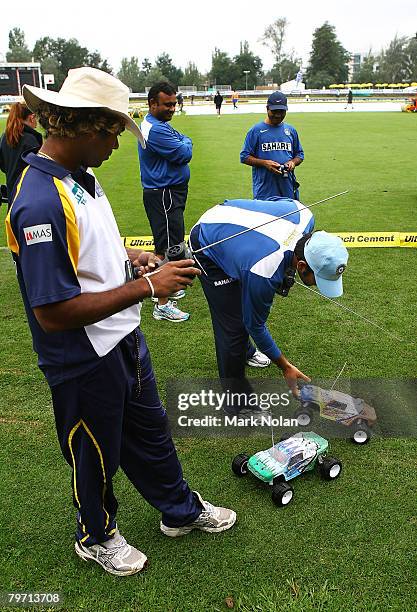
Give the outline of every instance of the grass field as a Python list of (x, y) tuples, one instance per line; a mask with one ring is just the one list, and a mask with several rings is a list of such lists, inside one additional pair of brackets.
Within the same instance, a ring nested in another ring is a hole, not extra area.
[[(140, 498), (122, 473), (115, 480), (120, 505), (118, 519), (123, 534), (149, 556), (151, 564), (145, 574), (121, 580), (104, 574), (98, 566), (85, 564), (73, 554), (74, 511), (71, 504), (70, 471), (60, 454), (55, 435), (48, 387), (38, 371), (9, 252), (0, 250), (0, 361), (0, 477), (1, 483), (0, 514), (1, 590), (62, 592), (66, 610), (166, 612), (226, 611), (225, 599), (230, 596), (239, 612), (311, 611), (411, 611), (417, 608), (416, 556), (417, 514), (416, 440), (375, 439), (367, 446), (358, 448), (340, 439), (332, 442), (332, 452), (344, 461), (344, 471), (337, 483), (327, 484), (311, 473), (295, 481), (295, 502), (283, 511), (273, 507), (268, 492), (253, 480), (238, 481), (230, 472), (230, 459), (239, 451), (253, 452), (268, 445), (268, 439), (178, 439), (178, 448), (187, 480), (208, 499), (237, 509), (239, 522), (232, 531), (214, 536), (196, 532), (179, 541), (166, 538), (158, 530), (159, 515)], [(277, 300), (269, 320), (269, 329), (291, 361), (313, 378), (334, 378), (345, 361), (349, 377), (385, 379), (416, 378), (416, 249), (351, 249), (342, 302), (405, 339), (400, 343), (297, 286), (287, 300)], [(414, 155), (416, 126), (414, 116), (399, 113), (353, 114), (291, 114), (287, 119), (298, 129), (307, 157), (299, 172), (302, 200), (309, 203), (348, 188), (350, 194), (315, 209), (317, 228), (332, 231), (416, 231), (417, 190)], [(203, 211), (226, 198), (251, 197), (250, 169), (239, 164), (238, 157), (245, 132), (259, 117), (242, 115), (227, 117), (175, 117), (173, 125), (193, 138), (194, 148), (186, 221), (189, 228)], [(182, 303), (193, 315), (188, 323), (173, 327), (152, 320), (150, 303), (143, 307), (143, 328), (149, 343), (162, 397), (170, 378), (216, 377), (216, 365), (208, 310), (197, 283)], [(141, 203), (136, 146), (130, 134), (122, 135), (120, 150), (96, 173), (115, 209), (122, 236), (150, 233)], [(267, 380), (278, 375), (271, 367), (255, 374)], [(4, 229), (0, 225), (0, 246), (5, 244)]]

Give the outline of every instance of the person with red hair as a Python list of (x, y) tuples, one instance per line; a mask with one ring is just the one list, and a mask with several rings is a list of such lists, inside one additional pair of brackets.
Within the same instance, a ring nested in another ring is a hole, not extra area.
[(42, 145), (43, 140), (41, 134), (36, 131), (37, 121), (35, 114), (23, 103), (18, 102), (12, 105), (7, 121), (5, 132), (2, 136), (0, 142), (0, 168), (6, 175), (6, 179), (9, 208), (12, 202), (12, 192), (18, 178), (27, 164), (23, 161), (22, 156), (26, 151), (33, 150), (37, 151)]

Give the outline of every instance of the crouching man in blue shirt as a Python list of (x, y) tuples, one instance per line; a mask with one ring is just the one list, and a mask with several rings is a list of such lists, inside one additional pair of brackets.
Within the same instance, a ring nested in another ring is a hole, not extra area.
[[(287, 359), (273, 339), (265, 324), (276, 293), (282, 292), (295, 270), (305, 285), (317, 285), (319, 291), (327, 297), (337, 297), (343, 294), (342, 278), (348, 259), (348, 253), (340, 238), (319, 230), (313, 233), (314, 219), (311, 211), (294, 199), (278, 198), (273, 201), (245, 200), (229, 200), (206, 211), (191, 231), (190, 241), (193, 251), (204, 250), (194, 255), (197, 264), (201, 269), (200, 279), (210, 310), (215, 339), (217, 361), (220, 378), (238, 382), (235, 388), (245, 389), (245, 366), (249, 335), (260, 350), (280, 368), (291, 391), (297, 396), (297, 379), (309, 381), (308, 377)], [(209, 246), (246, 229), (253, 227), (289, 213), (288, 216), (215, 245)]]

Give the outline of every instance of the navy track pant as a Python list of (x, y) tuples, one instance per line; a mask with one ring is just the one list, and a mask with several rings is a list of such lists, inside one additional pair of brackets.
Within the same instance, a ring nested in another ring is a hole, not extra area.
[[(116, 525), (117, 501), (113, 490), (112, 479), (120, 465), (133, 485), (150, 504), (161, 511), (164, 524), (173, 527), (186, 524), (196, 519), (202, 509), (183, 477), (182, 471), (170, 433), (167, 416), (159, 398), (149, 352), (143, 335), (138, 328), (126, 337), (107, 355), (101, 359), (99, 366), (83, 375), (51, 388), (58, 436), (62, 452), (73, 471), (72, 480), (74, 504), (78, 511), (77, 539), (87, 546), (105, 541), (113, 535)], [(138, 391), (138, 378), (141, 386)]]
[[(228, 277), (226, 273), (203, 253), (199, 253), (195, 258), (198, 265), (203, 272), (199, 277), (210, 311), (215, 341), (216, 354), (219, 376), (224, 382), (224, 387), (237, 392), (253, 392), (245, 376), (246, 360), (255, 354), (255, 348), (250, 341), (248, 332), (243, 322), (241, 295), (241, 287), (239, 282)], [(191, 232), (190, 241), (193, 250), (197, 250), (201, 247), (198, 238), (199, 226), (195, 226)]]
[(185, 229), (184, 222), (184, 214), (188, 191), (188, 183), (182, 183), (157, 189), (143, 189), (143, 200), (145, 209), (151, 228), (154, 240), (155, 252), (159, 255), (164, 255), (167, 248), (180, 243), (184, 240)]

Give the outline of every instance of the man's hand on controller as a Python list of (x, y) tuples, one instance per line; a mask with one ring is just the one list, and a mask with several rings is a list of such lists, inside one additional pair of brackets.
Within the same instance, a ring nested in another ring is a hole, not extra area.
[(157, 268), (160, 263), (160, 259), (152, 252), (147, 252), (143, 251), (138, 254), (137, 257), (130, 257), (132, 264), (136, 269), (135, 272), (137, 277), (141, 277), (146, 273), (151, 272)]
[(163, 298), (168, 297), (181, 289), (185, 289), (193, 284), (193, 280), (196, 276), (201, 274), (200, 270), (194, 266), (194, 259), (184, 259), (186, 260), (172, 261), (167, 263), (160, 267), (152, 273), (146, 275), (153, 285), (155, 297)]

